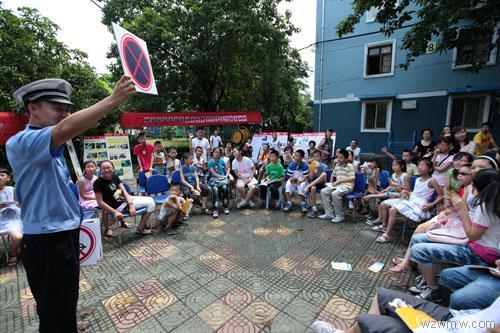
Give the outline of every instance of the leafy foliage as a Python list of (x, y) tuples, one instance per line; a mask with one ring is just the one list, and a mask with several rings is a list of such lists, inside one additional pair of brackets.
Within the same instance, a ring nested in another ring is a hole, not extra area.
[[(78, 50), (69, 48), (57, 40), (58, 26), (47, 18), (40, 15), (37, 10), (25, 7), (19, 9), (19, 17), (9, 10), (0, 7), (0, 78), (0, 110), (21, 112), (24, 107), (15, 102), (12, 97), (13, 92), (20, 87), (30, 82), (40, 79), (54, 77), (66, 79), (73, 87), (72, 100), (75, 105), (74, 109), (78, 110), (90, 106), (108, 95), (111, 89), (105, 78), (99, 78), (92, 67), (88, 64), (86, 54)], [(107, 125), (104, 121), (99, 126)]]
[[(402, 49), (407, 51), (406, 61), (402, 66), (407, 68), (415, 58), (425, 53), (429, 41), (437, 39), (437, 51), (442, 52), (465, 45), (471, 40), (462, 36), (491, 36), (495, 28), (500, 21), (500, 0), (447, 0), (443, 1), (423, 0), (352, 0), (352, 6), (353, 12), (337, 25), (336, 30), (339, 37), (353, 32), (364, 13), (374, 7), (379, 9), (375, 20), (382, 25), (380, 30), (389, 35), (399, 28), (413, 24), (402, 40)], [(468, 70), (477, 71), (484, 67), (486, 61), (472, 56), (469, 60), (472, 65)], [(487, 52), (500, 45), (500, 38), (495, 43), (489, 42), (486, 48)]]
[[(136, 96), (127, 105), (127, 109), (141, 111), (212, 111), (251, 110), (260, 111), (276, 125), (289, 126), (303, 120), (294, 116), (301, 109), (300, 92), (303, 87), (299, 80), (307, 75), (307, 69), (296, 50), (289, 47), (289, 37), (297, 30), (290, 22), (290, 14), (280, 15), (277, 10), (278, 0), (174, 0), (170, 1), (132, 0), (126, 2), (118, 0), (107, 0), (104, 6), (103, 23), (109, 26), (115, 22), (147, 41), (159, 95), (158, 97)], [(121, 74), (121, 65), (117, 62), (111, 69), (115, 79)], [(119, 58), (115, 44), (110, 51), (109, 56)]]

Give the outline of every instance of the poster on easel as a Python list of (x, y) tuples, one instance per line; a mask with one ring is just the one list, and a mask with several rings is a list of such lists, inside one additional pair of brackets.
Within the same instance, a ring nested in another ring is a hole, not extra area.
[[(309, 148), (309, 141), (316, 141), (316, 149), (325, 137), (325, 132), (307, 132), (305, 133), (301, 133), (291, 134), (294, 139), (294, 151), (301, 148), (307, 155), (307, 151)], [(335, 147), (336, 133), (334, 132), (331, 137), (333, 141), (333, 151), (335, 151)]]
[(105, 134), (105, 141), (107, 149), (108, 158), (114, 165), (115, 169), (115, 173), (122, 179), (134, 179), (133, 175), (132, 162), (130, 152), (130, 146), (129, 141), (128, 134), (123, 134), (120, 133), (116, 134)]
[[(264, 132), (266, 133), (254, 134), (252, 138), (251, 145), (253, 150), (252, 155), (252, 160), (256, 162), (261, 152), (263, 144), (269, 144), (271, 149), (277, 149), (277, 143), (272, 142), (272, 132)], [(287, 144), (288, 134), (287, 132), (277, 132), (277, 140), (280, 144), (280, 154), (283, 154), (285, 148)]]
[(83, 161), (89, 160), (94, 161), (97, 165), (104, 160), (109, 160), (114, 163), (115, 173), (122, 179), (133, 179), (133, 172), (130, 151), (129, 139), (127, 134), (106, 134), (102, 136), (94, 136), (84, 137), (84, 152)]
[(108, 159), (108, 156), (106, 146), (105, 136), (91, 136), (89, 137), (84, 137), (84, 150), (83, 161), (94, 161), (97, 165), (102, 161)]

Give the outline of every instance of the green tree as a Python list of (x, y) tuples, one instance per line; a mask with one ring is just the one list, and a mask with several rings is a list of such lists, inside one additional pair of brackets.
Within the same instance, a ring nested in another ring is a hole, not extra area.
[[(72, 101), (75, 105), (74, 109), (79, 110), (95, 103), (109, 94), (110, 88), (106, 78), (99, 78), (92, 67), (88, 63), (86, 54), (78, 50), (69, 48), (57, 39), (58, 26), (47, 18), (40, 15), (37, 10), (25, 7), (19, 9), (17, 17), (12, 11), (2, 8), (0, 2), (0, 78), (0, 110), (19, 112), (23, 110), (23, 106), (15, 102), (12, 97), (13, 92), (20, 87), (32, 81), (45, 78), (56, 77), (66, 79), (73, 87)], [(106, 122), (97, 125), (102, 127)], [(116, 122), (116, 115), (112, 121)]]
[[(354, 31), (355, 27), (359, 22), (364, 13), (374, 7), (379, 9), (375, 20), (382, 25), (380, 31), (390, 36), (394, 31), (415, 21), (402, 40), (402, 49), (407, 50), (406, 62), (400, 66), (407, 68), (415, 58), (425, 53), (429, 41), (437, 39), (437, 50), (442, 53), (470, 42), (470, 38), (463, 38), (467, 36), (485, 37), (491, 36), (495, 28), (500, 21), (500, 0), (465, 0), (443, 1), (421, 0), (352, 0), (352, 12), (336, 26), (338, 36), (343, 36)], [(477, 71), (484, 67), (486, 62), (483, 57), (479, 57), (471, 53), (469, 62), (473, 64), (468, 70)], [(484, 52), (489, 52), (494, 48), (500, 46), (500, 38), (494, 44), (491, 39), (485, 39), (486, 46)]]
[[(169, 1), (135, 0), (128, 1), (108, 0), (104, 6), (103, 23), (109, 26), (115, 22), (147, 41), (159, 93), (159, 97), (135, 96), (127, 106), (129, 110), (148, 111), (168, 111), (191, 110), (197, 111), (242, 110), (252, 110), (264, 112), (264, 116), (282, 120), (283, 125), (288, 123), (286, 115), (292, 118), (300, 90), (299, 79), (307, 75), (306, 66), (301, 60), (298, 52), (289, 46), (289, 37), (298, 30), (290, 23), (290, 12), (280, 16), (277, 9), (279, 1), (273, 0), (175, 0)], [(121, 73), (121, 65), (117, 62), (111, 69), (116, 79)], [(117, 57), (117, 49), (114, 45), (109, 52), (109, 57)]]

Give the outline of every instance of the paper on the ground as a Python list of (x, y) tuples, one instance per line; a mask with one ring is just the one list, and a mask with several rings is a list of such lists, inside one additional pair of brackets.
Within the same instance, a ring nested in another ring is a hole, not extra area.
[(331, 265), (332, 269), (348, 271), (352, 271), (352, 267), (351, 264), (344, 262), (331, 262)]
[(368, 270), (373, 272), (376, 273), (380, 272), (384, 266), (384, 263), (382, 262), (375, 262), (375, 263), (371, 265), (368, 269)]

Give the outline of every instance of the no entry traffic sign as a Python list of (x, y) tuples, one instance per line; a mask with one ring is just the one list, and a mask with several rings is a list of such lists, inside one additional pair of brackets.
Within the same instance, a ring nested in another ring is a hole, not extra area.
[(157, 89), (155, 84), (154, 77), (150, 61), (147, 45), (143, 40), (116, 24), (112, 24), (116, 39), (124, 73), (132, 78), (136, 85), (136, 91), (151, 94), (157, 94)]

